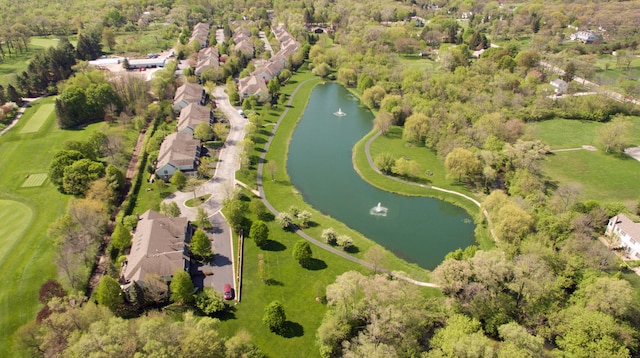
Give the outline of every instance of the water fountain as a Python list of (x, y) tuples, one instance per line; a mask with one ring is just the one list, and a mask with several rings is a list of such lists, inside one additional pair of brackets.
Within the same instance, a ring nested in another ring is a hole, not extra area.
[(341, 116), (346, 116), (346, 114), (344, 111), (343, 113), (340, 107), (338, 110), (339, 111), (332, 113), (336, 116), (343, 117)]
[(381, 206), (381, 205), (380, 201), (377, 205), (370, 210), (370, 215), (379, 216), (387, 216), (388, 208)]

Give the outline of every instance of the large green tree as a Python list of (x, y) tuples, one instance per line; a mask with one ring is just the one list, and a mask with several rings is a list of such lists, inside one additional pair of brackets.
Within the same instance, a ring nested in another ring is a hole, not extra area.
[(265, 305), (264, 314), (262, 319), (262, 323), (269, 327), (272, 332), (280, 332), (283, 328), (286, 321), (286, 316), (283, 305), (278, 301), (273, 301), (266, 306)]
[(309, 242), (306, 240), (302, 239), (298, 240), (294, 246), (292, 254), (295, 259), (303, 266), (311, 259), (312, 255), (312, 251)]
[(122, 223), (118, 222), (115, 227), (113, 233), (111, 237), (111, 242), (114, 247), (119, 250), (122, 250), (131, 246), (132, 242), (132, 236), (130, 232)]
[(119, 285), (118, 281), (109, 276), (105, 275), (100, 279), (100, 283), (96, 289), (96, 301), (100, 304), (107, 307), (112, 311), (113, 311), (120, 305), (124, 302), (123, 295)]
[(257, 246), (262, 247), (264, 246), (269, 236), (269, 229), (265, 222), (257, 220), (252, 223), (250, 230), (249, 237), (253, 239)]
[(172, 280), (170, 284), (171, 296), (171, 301), (181, 304), (188, 304), (193, 302), (194, 298), (193, 294), (194, 290), (194, 286), (190, 276), (186, 271), (182, 270), (177, 270), (173, 275)]
[(64, 169), (64, 173), (62, 183), (62, 187), (65, 193), (76, 195), (81, 195), (90, 187), (91, 182), (103, 176), (105, 169), (103, 163), (92, 161), (88, 159), (80, 159)]
[(213, 254), (211, 242), (206, 234), (203, 230), (198, 229), (196, 231), (191, 239), (190, 247), (192, 253), (202, 261), (207, 261), (212, 258)]

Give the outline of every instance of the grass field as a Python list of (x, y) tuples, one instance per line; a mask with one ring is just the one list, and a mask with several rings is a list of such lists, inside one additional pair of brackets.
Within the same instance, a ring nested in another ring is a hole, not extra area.
[(21, 187), (25, 188), (28, 187), (38, 187), (42, 185), (48, 176), (47, 173), (40, 173), (36, 174), (29, 174), (26, 178)]
[(434, 72), (438, 67), (438, 63), (432, 60), (427, 57), (411, 56), (400, 56), (399, 61), (402, 65), (403, 68), (416, 70)]
[(19, 134), (32, 133), (37, 132), (47, 120), (47, 119), (55, 117), (54, 111), (55, 107), (55, 103), (48, 103), (46, 104), (40, 105), (36, 112), (28, 118), (24, 117), (20, 120), (26, 122), (20, 131)]
[[(28, 208), (32, 218), (22, 226), (24, 231), (16, 230), (13, 237), (0, 234), (0, 247), (7, 250), (0, 263), (0, 282), (2, 286), (0, 293), (0, 357), (13, 357), (10, 346), (13, 334), (18, 327), (33, 319), (40, 308), (38, 301), (38, 289), (48, 279), (56, 277), (56, 269), (53, 263), (54, 244), (46, 235), (49, 224), (63, 214), (70, 196), (61, 195), (51, 183), (46, 181), (41, 187), (22, 187), (26, 176), (36, 173), (46, 173), (54, 154), (62, 148), (64, 142), (68, 140), (83, 140), (96, 131), (109, 133), (113, 130), (105, 123), (92, 124), (82, 129), (65, 131), (58, 129), (54, 120), (46, 121), (39, 132), (27, 134), (19, 134), (26, 123), (20, 120), (14, 129), (0, 137), (0, 166), (2, 170), (0, 177), (0, 200), (8, 201), (19, 204)], [(25, 116), (32, 116), (41, 105), (53, 104), (54, 98), (50, 97), (41, 100), (26, 110)], [(3, 219), (0, 231), (14, 225), (11, 220)], [(0, 215), (7, 215), (4, 207)], [(11, 245), (5, 244), (10, 240), (14, 243)]]
[(5, 259), (5, 255), (10, 252), (13, 246), (20, 238), (22, 234), (29, 225), (32, 219), (33, 215), (32, 211), (30, 207), (19, 202), (11, 200), (0, 200), (0, 221), (3, 225), (0, 225), (0, 266)]
[[(637, 200), (640, 195), (640, 183), (637, 179), (640, 175), (640, 162), (625, 155), (606, 154), (597, 142), (598, 133), (605, 124), (596, 122), (560, 119), (554, 119), (535, 123), (528, 124), (527, 128), (533, 138), (539, 139), (554, 149), (578, 148), (584, 145), (594, 145), (599, 149), (595, 152), (583, 150), (553, 153), (547, 157), (543, 164), (543, 170), (550, 180), (556, 184), (579, 183), (582, 187), (583, 199), (593, 199), (601, 201), (616, 201)], [(634, 146), (640, 145), (640, 117), (628, 117), (633, 125), (629, 128), (628, 135), (631, 140), (630, 144)]]

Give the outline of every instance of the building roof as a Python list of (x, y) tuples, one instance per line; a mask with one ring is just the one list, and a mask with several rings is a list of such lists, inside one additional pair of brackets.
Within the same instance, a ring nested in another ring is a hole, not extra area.
[(208, 41), (207, 42), (210, 28), (209, 24), (200, 22), (201, 23), (199, 23), (195, 25), (188, 43), (191, 43), (196, 40), (200, 43), (201, 46), (206, 46)]
[(198, 151), (200, 143), (198, 140), (193, 138), (192, 134), (186, 133), (172, 133), (164, 138), (158, 154), (158, 162), (156, 168), (161, 168), (168, 164), (178, 167), (188, 166), (192, 166), (198, 155)]
[(254, 74), (251, 75), (243, 78), (239, 80), (239, 84), (238, 86), (239, 92), (242, 96), (257, 95), (261, 92), (269, 92), (263, 79)]
[(630, 219), (624, 214), (619, 214), (611, 219), (615, 221), (615, 225), (623, 231), (628, 235), (640, 242), (640, 223), (634, 222)]
[(198, 52), (198, 59), (195, 70), (195, 74), (201, 74), (206, 68), (215, 67), (219, 67), (219, 59), (218, 50), (212, 47), (208, 47)]
[(127, 258), (127, 264), (123, 274), (125, 281), (144, 281), (147, 274), (156, 274), (160, 276), (171, 276), (177, 270), (185, 268), (185, 261), (189, 261), (185, 253), (185, 235), (188, 224), (188, 219), (184, 217), (172, 218), (148, 209), (140, 218), (133, 239), (131, 251)]
[(561, 79), (555, 79), (550, 82), (550, 84), (553, 86), (559, 88), (565, 88), (568, 86), (567, 82)]
[(253, 44), (247, 39), (245, 39), (235, 44), (235, 50), (238, 51), (242, 52), (246, 57), (253, 57), (254, 53), (254, 49)]
[(179, 132), (182, 132), (185, 128), (190, 128), (195, 131), (196, 126), (201, 123), (209, 123), (211, 116), (211, 112), (208, 107), (202, 106), (196, 103), (191, 103), (181, 110), (180, 115), (178, 119), (178, 123), (177, 127)]
[(183, 100), (187, 103), (198, 103), (202, 100), (204, 88), (200, 85), (193, 83), (186, 83), (177, 89), (175, 94), (173, 104), (175, 105)]
[(129, 63), (129, 67), (164, 67), (164, 66), (166, 62), (166, 58), (143, 58), (141, 59), (129, 59), (128, 61)]

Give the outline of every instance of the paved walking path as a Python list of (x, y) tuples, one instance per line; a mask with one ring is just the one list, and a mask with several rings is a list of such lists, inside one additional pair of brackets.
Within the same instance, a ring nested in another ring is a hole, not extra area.
[[(293, 225), (294, 232), (311, 243), (327, 251), (331, 252), (348, 260), (374, 270), (380, 271), (402, 280), (421, 286), (428, 287), (438, 287), (435, 283), (423, 282), (415, 280), (376, 266), (368, 262), (356, 258), (348, 254), (329, 245), (319, 241), (311, 237), (298, 228), (297, 226)], [(258, 189), (263, 202), (270, 211), (275, 215), (279, 213), (265, 197), (263, 185), (262, 186), (263, 178), (262, 173), (266, 155), (270, 146), (272, 140), (281, 122), (288, 112), (292, 101), (299, 89), (305, 84), (314, 79), (309, 79), (299, 84), (290, 96), (285, 109), (274, 126), (271, 135), (265, 145), (260, 161), (258, 165), (257, 182)]]
[(0, 131), (0, 137), (4, 134), (17, 124), (22, 115), (31, 102), (44, 98), (45, 97), (37, 97), (35, 98), (23, 98), (23, 105), (19, 108), (15, 118), (14, 119), (7, 127)]

